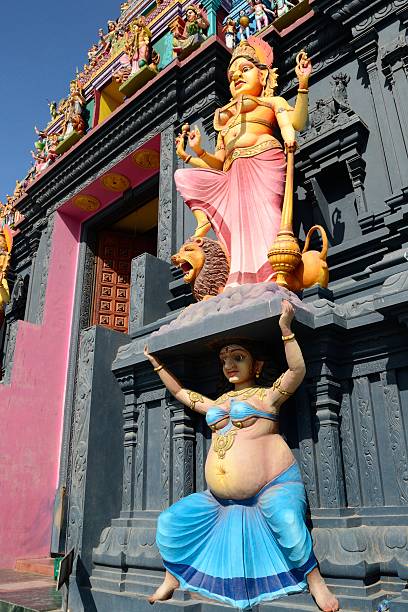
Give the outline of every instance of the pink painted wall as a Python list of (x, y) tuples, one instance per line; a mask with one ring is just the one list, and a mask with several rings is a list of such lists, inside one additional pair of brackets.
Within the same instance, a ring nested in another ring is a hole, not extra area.
[(55, 222), (46, 295), (43, 325), (39, 326), (20, 321), (15, 350), (14, 364), (10, 386), (0, 384), (0, 567), (13, 567), (17, 558), (49, 556), (53, 504), (58, 481), (58, 467), (61, 439), (61, 431), (70, 331), (78, 252), (79, 221), (62, 215), (57, 215)]
[[(118, 200), (119, 193), (105, 188), (100, 180), (96, 180), (81, 192), (98, 198), (100, 205), (98, 211), (88, 212), (77, 208), (73, 198), (62, 205), (56, 217), (52, 241), (43, 324), (35, 325), (20, 320), (18, 331), (10, 386), (0, 384), (0, 567), (14, 567), (16, 559), (49, 556), (54, 500), (58, 482), (65, 391), (80, 234), (82, 222)], [(121, 173), (129, 179), (133, 188), (158, 172), (158, 167), (138, 167), (131, 155), (119, 163), (112, 171)], [(142, 148), (160, 152), (160, 136), (156, 136)]]

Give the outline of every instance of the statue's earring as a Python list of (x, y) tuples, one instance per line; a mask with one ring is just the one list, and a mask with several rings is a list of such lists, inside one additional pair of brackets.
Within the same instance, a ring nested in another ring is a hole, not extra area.
[(256, 371), (255, 377), (258, 379), (260, 376), (260, 372), (258, 371)]

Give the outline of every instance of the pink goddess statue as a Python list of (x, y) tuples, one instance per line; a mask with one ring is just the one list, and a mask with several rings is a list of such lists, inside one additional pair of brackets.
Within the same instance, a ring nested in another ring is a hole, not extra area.
[(294, 312), (293, 306), (284, 299), (279, 324), (281, 329), (288, 369), (269, 388), (260, 384), (265, 355), (257, 346), (244, 340), (230, 341), (221, 346), (219, 356), (224, 374), (232, 389), (214, 401), (196, 392), (186, 389), (160, 361), (145, 348), (145, 353), (168, 390), (179, 401), (204, 416), (212, 432), (212, 441), (206, 462), (205, 471), (208, 490), (186, 496), (159, 515), (156, 541), (166, 569), (165, 580), (149, 599), (150, 603), (171, 599), (176, 588), (180, 587), (238, 608), (247, 609), (261, 602), (309, 589), (320, 609), (329, 612), (338, 611), (338, 600), (328, 589), (319, 571), (313, 551), (311, 537), (305, 523), (306, 495), (299, 468), (289, 447), (279, 432), (279, 412), (282, 405), (295, 391), (302, 381), (305, 373), (303, 356), (291, 328)]
[[(231, 269), (227, 285), (254, 283), (270, 280), (274, 274), (267, 259), (268, 249), (279, 231), (286, 173), (286, 159), (281, 140), (288, 151), (296, 148), (295, 130), (303, 130), (308, 118), (308, 82), (311, 71), (311, 64), (305, 53), (301, 53), (296, 68), (299, 86), (295, 107), (291, 107), (282, 97), (273, 96), (277, 81), (276, 70), (272, 68), (273, 54), (271, 47), (260, 38), (250, 37), (234, 49), (228, 72), (232, 99), (227, 105), (217, 110), (214, 119), (214, 127), (218, 135), (215, 153), (211, 154), (202, 148), (200, 131), (196, 128), (188, 133), (188, 144), (198, 157), (186, 154), (183, 133), (176, 138), (176, 152), (183, 161), (192, 165), (194, 169), (180, 169), (175, 172), (176, 187), (197, 219), (196, 236), (204, 236), (212, 227), (231, 258)], [(280, 130), (280, 140), (274, 136)]]

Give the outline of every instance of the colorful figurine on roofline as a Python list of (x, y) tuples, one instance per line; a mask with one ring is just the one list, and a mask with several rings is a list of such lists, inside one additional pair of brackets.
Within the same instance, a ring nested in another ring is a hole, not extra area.
[[(178, 169), (175, 174), (176, 187), (195, 216), (198, 225), (191, 242), (202, 245), (207, 233), (213, 229), (229, 263), (229, 276), (224, 286), (213, 287), (212, 295), (222, 292), (224, 287), (275, 280), (280, 284), (297, 291), (317, 283), (327, 286), (328, 276), (326, 261), (327, 239), (321, 226), (310, 228), (306, 243), (306, 251), (302, 254), (291, 229), (293, 206), (293, 158), (296, 147), (296, 132), (304, 129), (308, 116), (308, 83), (312, 68), (306, 53), (299, 53), (295, 71), (299, 82), (297, 99), (294, 108), (282, 98), (273, 94), (277, 84), (277, 73), (273, 66), (273, 50), (261, 38), (251, 37), (235, 48), (229, 66), (228, 75), (232, 100), (214, 114), (214, 128), (218, 134), (215, 152), (211, 154), (202, 148), (200, 131), (197, 127), (191, 130), (186, 125), (176, 139), (176, 153), (184, 162), (192, 165), (193, 169)], [(323, 235), (323, 252), (308, 251), (310, 234), (318, 229)], [(186, 257), (180, 257), (180, 267), (195, 267)], [(186, 152), (187, 143), (196, 156)], [(280, 139), (275, 137), (276, 131), (280, 131)], [(186, 272), (188, 283), (192, 275)], [(276, 241), (285, 243), (275, 245)]]
[(129, 88), (120, 86), (120, 90), (128, 96), (130, 95), (158, 73), (158, 65), (160, 61), (160, 55), (153, 48), (151, 43), (152, 33), (146, 24), (146, 20), (144, 16), (133, 19), (126, 31), (125, 52), (120, 59), (121, 65), (112, 74), (113, 80), (122, 85), (134, 77), (139, 74), (139, 79), (135, 78), (133, 80), (134, 85)]
[(283, 299), (279, 323), (288, 369), (271, 384), (266, 377), (267, 364), (273, 356), (269, 346), (242, 339), (220, 341), (217, 350), (224, 376), (230, 388), (216, 400), (184, 387), (164, 364), (145, 347), (145, 354), (164, 385), (177, 401), (204, 416), (212, 434), (211, 446), (206, 459), (205, 473), (208, 490), (188, 496), (172, 505), (159, 516), (156, 540), (166, 571), (164, 581), (149, 599), (150, 603), (171, 599), (175, 590), (179, 587), (246, 611), (257, 604), (309, 589), (321, 611), (332, 612), (339, 610), (338, 601), (326, 586), (318, 568), (305, 518), (307, 501), (300, 471), (292, 452), (279, 431), (279, 413), (284, 404), (301, 384), (305, 374), (305, 366), (301, 350), (291, 327), (294, 316), (294, 307)]
[(179, 59), (183, 59), (200, 46), (207, 38), (206, 34), (210, 24), (205, 9), (198, 4), (191, 4), (186, 7), (185, 20), (181, 22), (182, 28), (178, 26), (173, 32), (173, 51)]
[[(291, 2), (288, 0), (271, 0), (271, 9), (269, 9), (262, 0), (248, 0), (249, 8), (248, 14), (244, 9), (240, 10), (237, 23), (231, 15), (228, 15), (223, 24), (223, 30), (226, 46), (231, 49), (234, 49), (237, 43), (248, 39), (251, 34), (251, 26), (257, 33), (268, 27), (270, 23), (288, 13), (298, 2), (298, 0)], [(254, 17), (255, 25), (251, 25), (250, 15)], [(271, 16), (271, 19), (267, 16)]]

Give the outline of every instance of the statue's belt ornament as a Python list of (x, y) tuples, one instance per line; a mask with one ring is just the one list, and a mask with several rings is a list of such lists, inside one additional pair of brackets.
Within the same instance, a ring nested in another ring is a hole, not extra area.
[(246, 158), (253, 157), (263, 152), (273, 149), (277, 148), (281, 149), (282, 147), (279, 141), (275, 138), (271, 138), (270, 140), (263, 142), (257, 144), (249, 147), (239, 148), (235, 148), (231, 154), (226, 157), (223, 167), (223, 171), (226, 172), (231, 166), (234, 161), (239, 158)]

